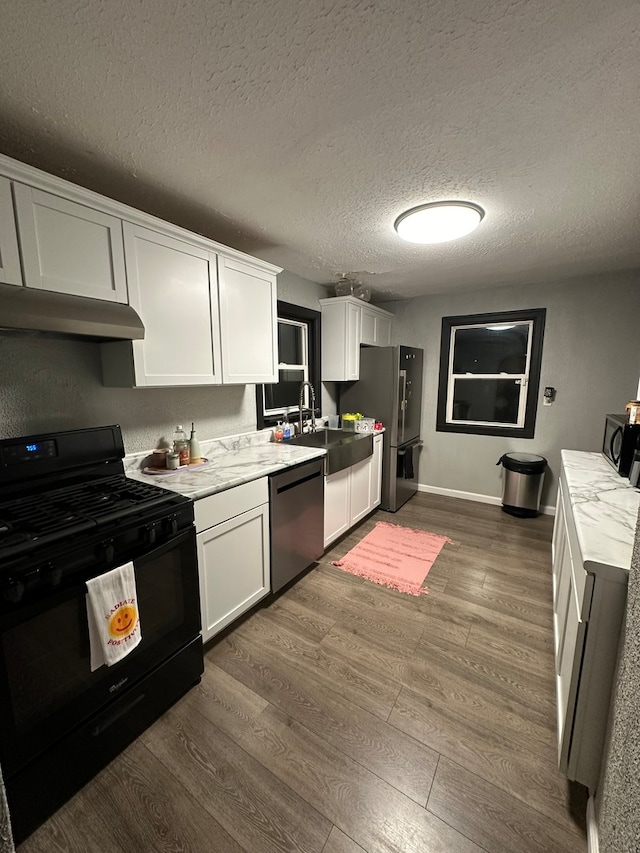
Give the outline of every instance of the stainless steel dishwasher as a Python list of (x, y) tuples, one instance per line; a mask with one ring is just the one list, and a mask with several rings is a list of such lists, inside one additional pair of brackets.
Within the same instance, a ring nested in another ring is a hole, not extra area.
[(324, 469), (323, 458), (318, 458), (270, 476), (271, 592), (275, 593), (296, 577), (324, 553)]

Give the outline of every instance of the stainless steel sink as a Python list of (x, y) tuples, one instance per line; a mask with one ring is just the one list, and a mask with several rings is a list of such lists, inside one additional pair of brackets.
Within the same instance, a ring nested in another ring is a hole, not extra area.
[(344, 469), (372, 455), (373, 451), (373, 433), (358, 433), (344, 430), (323, 428), (315, 432), (296, 436), (288, 440), (290, 444), (304, 446), (323, 448), (327, 450), (325, 461), (325, 474), (331, 474)]

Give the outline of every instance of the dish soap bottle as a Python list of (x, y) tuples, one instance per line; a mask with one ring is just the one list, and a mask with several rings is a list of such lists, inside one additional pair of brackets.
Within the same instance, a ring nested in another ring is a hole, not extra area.
[(182, 425), (177, 425), (173, 437), (173, 451), (179, 454), (179, 466), (189, 465), (189, 443), (183, 429)]
[(282, 426), (283, 432), (283, 439), (286, 440), (290, 439), (292, 436), (292, 428), (289, 422), (289, 409), (287, 406), (285, 410)]
[(190, 457), (189, 464), (193, 465), (201, 462), (201, 454), (199, 442), (196, 437), (194, 423), (192, 422), (189, 444), (189, 455)]

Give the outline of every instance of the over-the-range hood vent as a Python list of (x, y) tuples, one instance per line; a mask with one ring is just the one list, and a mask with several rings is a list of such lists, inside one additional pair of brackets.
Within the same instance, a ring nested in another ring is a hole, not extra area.
[(144, 338), (144, 327), (138, 315), (130, 306), (114, 302), (11, 285), (0, 284), (0, 330), (48, 332), (60, 336), (71, 336), (94, 340), (135, 340)]

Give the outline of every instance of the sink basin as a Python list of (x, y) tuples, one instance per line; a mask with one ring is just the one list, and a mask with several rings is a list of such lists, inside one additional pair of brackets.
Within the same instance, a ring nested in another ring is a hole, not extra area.
[(337, 429), (322, 428), (315, 432), (296, 436), (287, 441), (293, 445), (323, 448), (327, 450), (327, 454), (325, 458), (325, 474), (331, 474), (344, 469), (372, 455), (373, 451), (373, 433), (358, 433)]

